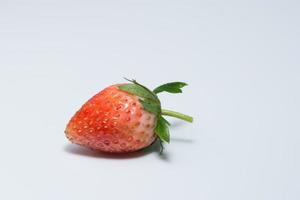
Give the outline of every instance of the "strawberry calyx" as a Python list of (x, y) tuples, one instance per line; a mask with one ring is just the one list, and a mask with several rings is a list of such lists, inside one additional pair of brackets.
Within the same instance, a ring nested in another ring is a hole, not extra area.
[(171, 124), (162, 116), (168, 116), (173, 117), (192, 123), (193, 121), (193, 117), (177, 112), (169, 110), (163, 109), (161, 107), (161, 103), (157, 95), (157, 94), (162, 92), (175, 93), (182, 93), (182, 88), (189, 85), (183, 82), (173, 82), (164, 84), (156, 88), (152, 91), (143, 85), (134, 80), (124, 78), (131, 83), (118, 86), (120, 90), (130, 93), (139, 97), (139, 100), (145, 110), (156, 115), (157, 120), (155, 129), (155, 133), (158, 137), (162, 146), (162, 142), (170, 143), (170, 137), (169, 128)]

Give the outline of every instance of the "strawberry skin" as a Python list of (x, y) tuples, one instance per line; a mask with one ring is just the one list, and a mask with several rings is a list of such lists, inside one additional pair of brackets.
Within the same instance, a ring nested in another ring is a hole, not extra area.
[(157, 136), (154, 132), (157, 119), (156, 115), (143, 109), (138, 97), (134, 95), (119, 89), (120, 84), (110, 86), (97, 94), (85, 103), (77, 113), (72, 117), (65, 130), (66, 137), (73, 143), (96, 150), (113, 153), (122, 153), (135, 151), (146, 147), (152, 144)]

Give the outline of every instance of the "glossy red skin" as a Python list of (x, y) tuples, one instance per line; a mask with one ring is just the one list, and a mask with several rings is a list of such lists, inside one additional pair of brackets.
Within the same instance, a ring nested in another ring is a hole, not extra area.
[(154, 129), (156, 124), (156, 119), (155, 115), (144, 110), (137, 97), (126, 92), (122, 91), (117, 87), (120, 85), (114, 85), (105, 89), (97, 94), (85, 103), (77, 113), (72, 117), (65, 130), (66, 136), (70, 141), (79, 145), (104, 152), (117, 153), (133, 152), (146, 147), (152, 144), (156, 137), (154, 133)]

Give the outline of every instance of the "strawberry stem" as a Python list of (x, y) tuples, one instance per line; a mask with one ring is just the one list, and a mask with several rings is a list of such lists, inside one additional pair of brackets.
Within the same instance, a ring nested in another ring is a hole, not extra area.
[(193, 117), (177, 112), (169, 110), (163, 109), (162, 110), (162, 115), (174, 117), (191, 123), (193, 122)]

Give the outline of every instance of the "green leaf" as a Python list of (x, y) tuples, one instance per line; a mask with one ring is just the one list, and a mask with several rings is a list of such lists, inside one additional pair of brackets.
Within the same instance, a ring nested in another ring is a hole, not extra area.
[(135, 80), (134, 79), (130, 80), (131, 79), (123, 78), (126, 80), (143, 88), (145, 88), (143, 89), (149, 92), (149, 93), (152, 97), (152, 99), (156, 99), (154, 100), (160, 104), (160, 101), (157, 95), (149, 89), (143, 85), (139, 83)]
[(169, 122), (166, 120), (161, 116), (159, 116), (157, 122), (156, 129), (155, 127), (155, 132), (159, 138), (159, 139), (168, 143), (170, 142), (169, 126)]
[(160, 115), (161, 111), (161, 105), (159, 100), (156, 94), (155, 94), (150, 90), (146, 87), (133, 80), (125, 79), (132, 83), (119, 86), (119, 89), (129, 93), (137, 96), (141, 98), (139, 100), (143, 107), (143, 108), (149, 112), (153, 113), (157, 116)]
[(160, 114), (161, 112), (161, 108), (160, 104), (156, 103), (156, 102), (139, 99), (141, 100), (139, 100), (140, 102), (143, 106), (143, 108), (149, 112), (154, 113), (156, 115)]
[(183, 82), (172, 82), (170, 83), (164, 84), (158, 87), (153, 90), (154, 93), (157, 94), (161, 92), (178, 93), (182, 93), (181, 87), (182, 88), (188, 85), (189, 84), (187, 84)]
[(166, 118), (161, 117), (161, 120), (165, 121), (163, 122), (166, 123), (169, 127), (171, 125), (170, 122), (165, 119)]
[(137, 84), (132, 83), (128, 83), (130, 84), (127, 84), (119, 86), (119, 89), (129, 93), (133, 94), (142, 98), (154, 100), (152, 101), (156, 101), (156, 100), (153, 95), (152, 93), (151, 95), (151, 91), (149, 91), (145, 88)]

